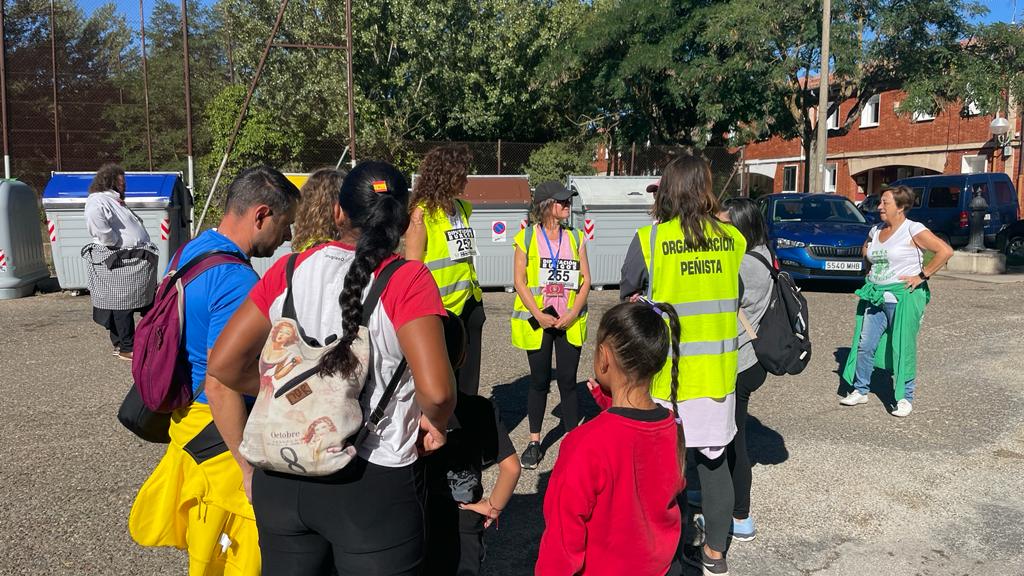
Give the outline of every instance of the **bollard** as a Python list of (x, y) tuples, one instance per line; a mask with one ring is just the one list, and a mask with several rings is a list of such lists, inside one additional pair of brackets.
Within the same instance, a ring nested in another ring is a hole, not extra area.
[(974, 195), (968, 207), (970, 212), (969, 223), (969, 242), (965, 249), (968, 252), (982, 252), (985, 250), (984, 241), (984, 236), (985, 216), (988, 210), (988, 204), (982, 193), (981, 187), (975, 189)]

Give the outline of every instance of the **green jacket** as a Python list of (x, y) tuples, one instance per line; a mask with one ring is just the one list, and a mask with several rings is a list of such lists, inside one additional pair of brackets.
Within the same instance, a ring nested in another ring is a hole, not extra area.
[(875, 367), (892, 371), (896, 400), (903, 399), (905, 395), (905, 383), (916, 377), (917, 336), (925, 308), (931, 297), (927, 282), (911, 292), (903, 283), (878, 285), (868, 282), (854, 293), (860, 297), (857, 310), (855, 328), (851, 350), (842, 374), (843, 379), (850, 384), (854, 381), (859, 344), (865, 311), (870, 304), (880, 306), (884, 305), (884, 292), (891, 292), (897, 299), (892, 326), (883, 334), (875, 351)]

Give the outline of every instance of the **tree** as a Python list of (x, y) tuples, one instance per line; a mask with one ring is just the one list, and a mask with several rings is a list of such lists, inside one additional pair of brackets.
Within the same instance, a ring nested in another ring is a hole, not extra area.
[[(741, 0), (675, 0), (655, 3), (642, 0), (624, 0), (620, 2), (596, 2), (571, 43), (567, 65), (548, 64), (555, 77), (574, 86), (583, 99), (591, 101), (589, 113), (615, 123), (613, 127), (632, 138), (677, 144), (734, 144), (771, 135), (800, 138), (808, 164), (814, 144), (818, 85), (813, 73), (820, 69), (821, 4), (814, 0), (776, 2)], [(849, 130), (870, 98), (883, 91), (900, 87), (923, 75), (941, 75), (957, 53), (969, 30), (968, 18), (983, 11), (975, 2), (961, 0), (836, 0), (833, 4), (830, 94), (832, 103), (824, 118), (846, 100), (855, 104), (840, 122), (838, 134)], [(584, 102), (576, 101), (577, 110), (587, 110)]]
[(591, 175), (596, 173), (592, 164), (591, 151), (571, 143), (555, 141), (545, 145), (531, 153), (524, 169), (529, 175), (530, 185), (534, 187), (539, 184), (546, 181), (557, 181), (564, 182), (568, 175)]

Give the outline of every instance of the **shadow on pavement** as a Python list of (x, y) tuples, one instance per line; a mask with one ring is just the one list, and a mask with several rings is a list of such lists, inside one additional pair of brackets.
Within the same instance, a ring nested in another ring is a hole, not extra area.
[(788, 460), (789, 454), (784, 437), (773, 429), (766, 426), (756, 417), (748, 415), (747, 426), (746, 430), (748, 454), (752, 465), (773, 465), (780, 464)]
[(543, 499), (546, 492), (551, 472), (542, 472), (537, 477), (537, 492), (533, 494), (514, 494), (502, 514), (498, 530), (488, 530), (485, 541), (487, 549), (481, 573), (486, 574), (532, 574), (539, 550), (539, 546), (544, 527), (543, 514)]
[[(892, 374), (889, 370), (873, 369), (869, 391), (875, 394), (889, 412), (895, 408), (896, 401)], [(845, 396), (854, 390), (852, 384), (842, 380), (842, 372), (851, 351), (850, 347), (840, 347), (835, 350), (834, 355), (837, 365), (835, 372), (839, 377), (839, 381), (836, 393), (841, 397)]]
[(491, 399), (497, 405), (502, 420), (508, 431), (515, 430), (527, 415), (527, 397), (530, 379), (528, 375), (519, 378), (509, 383), (494, 386), (491, 391)]

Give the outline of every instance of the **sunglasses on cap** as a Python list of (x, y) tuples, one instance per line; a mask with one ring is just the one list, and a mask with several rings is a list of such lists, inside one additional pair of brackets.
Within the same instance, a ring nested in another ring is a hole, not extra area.
[(564, 200), (555, 200), (556, 203), (564, 207), (568, 207), (572, 205), (572, 201), (571, 197)]

